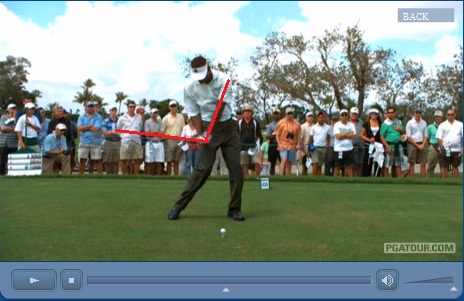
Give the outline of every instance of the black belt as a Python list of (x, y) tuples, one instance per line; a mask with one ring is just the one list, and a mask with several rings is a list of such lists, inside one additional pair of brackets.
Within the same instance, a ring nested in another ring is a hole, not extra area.
[(114, 142), (118, 142), (122, 140), (114, 140), (107, 138), (105, 140)]
[(316, 146), (316, 148), (326, 148), (326, 146)]
[(431, 144), (429, 145), (436, 146), (439, 144), (437, 143), (433, 144)]

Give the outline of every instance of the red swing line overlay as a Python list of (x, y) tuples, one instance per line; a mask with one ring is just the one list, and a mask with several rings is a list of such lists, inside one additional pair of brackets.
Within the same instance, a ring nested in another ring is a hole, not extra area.
[(209, 126), (206, 135), (205, 139), (195, 138), (191, 138), (176, 136), (172, 136), (168, 135), (151, 133), (125, 130), (117, 129), (114, 131), (120, 133), (134, 134), (146, 136), (165, 138), (166, 139), (179, 140), (195, 142), (204, 143), (206, 144), (209, 143), (209, 138), (213, 127), (216, 120), (217, 116), (230, 82), (230, 79), (228, 79), (225, 85), (220, 98)]

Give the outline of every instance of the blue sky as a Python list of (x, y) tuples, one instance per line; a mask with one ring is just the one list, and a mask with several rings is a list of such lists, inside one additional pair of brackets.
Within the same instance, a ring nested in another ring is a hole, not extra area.
[[(261, 45), (265, 36), (272, 31), (282, 31), (289, 35), (302, 34), (308, 37), (320, 35), (324, 30), (332, 30), (337, 26), (344, 29), (357, 23), (365, 33), (364, 38), (374, 49), (378, 47), (393, 48), (402, 57), (412, 58), (421, 62), (428, 68), (451, 62), (453, 56), (463, 39), (462, 2), (369, 2), (365, 1), (321, 2), (272, 1), (230, 2), (157, 2), (118, 1), (114, 2), (14, 1), (2, 1), (0, 5), (0, 26), (9, 30), (0, 32), (0, 59), (4, 60), (7, 55), (23, 56), (32, 62), (27, 90), (39, 89), (44, 93), (38, 105), (58, 102), (69, 108), (79, 108), (71, 101), (85, 79), (90, 78), (98, 85), (93, 90), (113, 106), (116, 92), (122, 91), (135, 100), (173, 98), (182, 102), (182, 89), (186, 82), (180, 64), (183, 57), (201, 53), (223, 62), (234, 56), (240, 62), (237, 71), (242, 80), (252, 75), (248, 60), (256, 47)], [(447, 7), (455, 9), (455, 23), (413, 24), (398, 23), (396, 15), (398, 7)]]

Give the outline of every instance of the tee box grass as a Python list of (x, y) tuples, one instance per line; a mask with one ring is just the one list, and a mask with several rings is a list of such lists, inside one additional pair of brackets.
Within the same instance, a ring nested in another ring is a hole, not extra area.
[[(348, 179), (324, 177), (271, 177), (271, 190), (260, 190), (260, 182), (255, 178), (246, 179), (243, 192), (242, 211), (246, 218), (245, 222), (236, 222), (226, 217), (229, 198), (228, 177), (212, 177), (198, 193), (177, 221), (168, 221), (167, 215), (184, 186), (187, 178), (163, 178), (111, 176), (95, 176), (49, 177), (41, 176), (20, 178), (2, 177), (0, 185), (0, 260), (7, 261), (192, 261), (387, 261), (406, 260), (421, 261), (462, 260), (462, 184), (456, 180), (390, 179), (358, 178)], [(384, 254), (384, 242), (443, 242), (456, 244), (456, 252), (451, 254)], [(228, 230), (223, 239), (220, 231), (221, 227)]]

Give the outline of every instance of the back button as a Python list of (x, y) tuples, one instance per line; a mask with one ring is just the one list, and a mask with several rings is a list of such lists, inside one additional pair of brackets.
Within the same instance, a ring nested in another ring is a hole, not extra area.
[(55, 286), (56, 272), (53, 270), (14, 270), (12, 273), (13, 290), (54, 290)]

